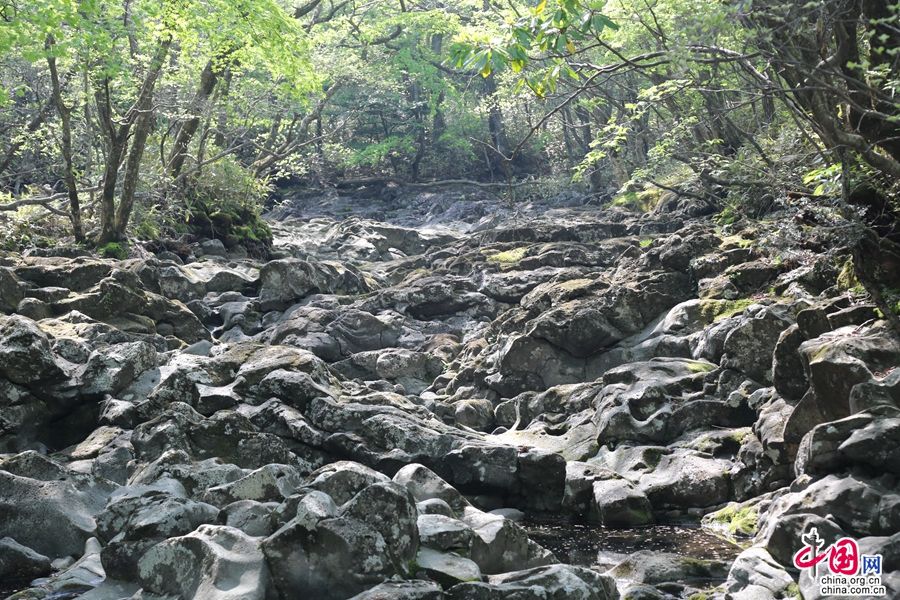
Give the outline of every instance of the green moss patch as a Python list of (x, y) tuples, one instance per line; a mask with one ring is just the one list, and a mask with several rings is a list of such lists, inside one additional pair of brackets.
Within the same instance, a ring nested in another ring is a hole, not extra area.
[(127, 252), (123, 243), (113, 242), (100, 247), (98, 247), (98, 253), (102, 256), (108, 258), (113, 258), (119, 260), (125, 260), (127, 257)]
[(516, 264), (526, 255), (528, 248), (526, 247), (520, 247), (495, 254), (487, 258), (487, 262), (495, 262), (503, 264)]
[(746, 538), (753, 537), (757, 532), (757, 524), (758, 512), (755, 506), (751, 505), (732, 504), (703, 518), (703, 524), (731, 536)]
[(705, 322), (716, 322), (734, 315), (742, 311), (756, 302), (754, 299), (745, 298), (736, 300), (709, 300), (702, 305), (701, 310), (701, 315)]

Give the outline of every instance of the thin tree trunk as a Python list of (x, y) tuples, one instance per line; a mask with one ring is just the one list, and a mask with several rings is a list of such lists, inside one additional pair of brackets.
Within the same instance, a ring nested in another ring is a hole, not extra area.
[(509, 144), (504, 125), (502, 112), (498, 101), (496, 97), (497, 85), (493, 73), (484, 79), (485, 93), (488, 99), (488, 120), (489, 130), (492, 138), (493, 146), (499, 155), (505, 157)]
[(181, 125), (175, 140), (168, 161), (171, 178), (177, 177), (183, 167), (189, 145), (200, 124), (202, 111), (207, 101), (212, 94), (222, 70), (214, 67), (214, 61), (208, 61), (201, 74), (200, 83), (189, 107), (190, 118)]
[[(117, 129), (112, 122), (108, 85), (105, 91), (105, 127), (110, 138), (110, 150), (106, 163), (103, 192), (101, 199), (101, 233), (97, 244), (105, 244), (119, 241), (125, 238), (127, 224), (132, 210), (139, 172), (140, 163), (150, 130), (153, 93), (172, 41), (171, 36), (166, 36), (160, 43), (149, 67), (137, 99), (127, 114), (123, 123)], [(122, 194), (117, 211), (115, 200), (115, 192), (119, 165), (123, 159), (129, 134), (136, 123), (137, 125), (128, 156)]]
[(133, 207), (140, 169), (141, 161), (151, 129), (153, 115), (152, 110), (153, 91), (172, 41), (171, 37), (167, 36), (161, 43), (144, 83), (149, 83), (148, 93), (139, 98), (140, 104), (137, 109), (137, 116), (131, 143), (131, 147), (126, 164), (122, 193), (115, 217), (115, 230), (116, 238), (120, 240), (126, 238), (126, 230)]
[(228, 120), (227, 109), (225, 105), (225, 101), (229, 94), (231, 82), (233, 75), (233, 70), (230, 68), (225, 71), (223, 78), (223, 84), (221, 87), (221, 104), (216, 124), (216, 134), (214, 140), (214, 144), (221, 149), (226, 147), (225, 131), (227, 127)]
[[(26, 138), (22, 137), (21, 141), (14, 142), (6, 151), (0, 161), (0, 175), (6, 170), (18, 154), (19, 150), (25, 145)], [(45, 108), (39, 108), (37, 113), (29, 123), (26, 128), (29, 133), (33, 133), (44, 123), (45, 117), (45, 111), (53, 107), (54, 101), (52, 97), (48, 100)]]
[(60, 117), (62, 132), (62, 153), (65, 165), (65, 178), (70, 206), (69, 212), (73, 228), (73, 232), (76, 242), (82, 242), (84, 238), (83, 226), (72, 157), (71, 108), (65, 105), (62, 95), (56, 60), (52, 53), (55, 42), (52, 36), (48, 34), (45, 44), (45, 48), (48, 52), (47, 60), (51, 78), (53, 99)]

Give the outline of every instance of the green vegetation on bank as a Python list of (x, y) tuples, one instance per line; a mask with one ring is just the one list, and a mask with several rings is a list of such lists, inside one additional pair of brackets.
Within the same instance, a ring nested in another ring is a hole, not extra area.
[[(44, 243), (41, 238), (65, 236), (101, 244), (188, 234), (265, 247), (272, 235), (258, 217), (276, 187), (379, 195), (387, 186), (430, 185), (449, 180), (492, 182), (502, 201), (542, 202), (574, 189), (594, 203), (642, 212), (681, 208), (689, 214), (716, 214), (723, 227), (789, 207), (815, 243), (852, 249), (855, 277), (879, 282), (892, 272), (883, 257), (900, 257), (897, 247), (900, 109), (892, 97), (900, 79), (900, 64), (890, 59), (900, 48), (900, 37), (887, 25), (900, 17), (896, 6), (878, 2), (844, 5), (836, 0), (814, 2), (818, 25), (810, 26), (806, 4), (761, 0), (748, 12), (741, 3), (709, 3), (698, 0), (568, 0), (436, 3), (426, 0), (391, 3), (309, 0), (297, 8), (276, 0), (188, 0), (174, 4), (137, 0), (119, 6), (84, 0), (37, 0), (12, 4), (0, 29), (0, 106), (0, 228), (7, 248)], [(847, 60), (814, 64), (796, 57), (822, 54)], [(812, 77), (828, 83), (818, 87), (800, 85)]]

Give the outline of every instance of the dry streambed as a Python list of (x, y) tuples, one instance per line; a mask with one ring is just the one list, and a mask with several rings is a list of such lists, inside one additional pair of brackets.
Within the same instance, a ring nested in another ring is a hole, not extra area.
[[(423, 196), (388, 223), (364, 219), (294, 219), (275, 223), (277, 258), (262, 265), (214, 242), (199, 244), (190, 258), (168, 254), (118, 262), (87, 257), (11, 256), (0, 263), (0, 407), (0, 581), (25, 582), (19, 598), (295, 598), (611, 599), (688, 597), (777, 598), (818, 593), (789, 566), (803, 533), (814, 525), (827, 542), (854, 536), (868, 554), (882, 554), (888, 590), (900, 591), (900, 461), (900, 349), (870, 305), (855, 302), (835, 286), (839, 269), (829, 258), (778, 247), (784, 221), (717, 229), (690, 210), (643, 217), (545, 205), (508, 217), (483, 210), (488, 200)], [(707, 529), (742, 538), (742, 548), (712, 542), (697, 529), (701, 519)], [(465, 222), (465, 203), (484, 214)]]

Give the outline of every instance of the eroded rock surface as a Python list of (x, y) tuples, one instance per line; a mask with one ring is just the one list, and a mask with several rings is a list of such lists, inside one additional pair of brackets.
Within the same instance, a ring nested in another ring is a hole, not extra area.
[[(493, 199), (480, 191), (466, 196), (421, 194), (388, 223), (356, 216), (339, 222), (298, 203), (273, 223), (277, 257), (265, 264), (208, 244), (183, 263), (170, 255), (126, 261), (29, 257), (7, 261), (0, 276), (0, 577), (36, 577), (34, 597), (96, 587), (118, 597), (408, 599), (652, 598), (703, 590), (707, 597), (774, 599), (813, 589), (791, 566), (804, 534), (813, 526), (827, 542), (854, 536), (867, 554), (882, 554), (888, 594), (900, 593), (896, 572), (900, 531), (900, 344), (871, 306), (834, 289), (838, 269), (824, 256), (788, 270), (770, 233), (791, 219), (719, 228), (689, 214), (636, 215), (567, 206), (530, 206), (514, 221), (484, 209)], [(754, 539), (735, 561), (639, 552), (603, 574), (608, 565), (572, 566), (528, 537), (520, 511), (600, 524), (609, 530), (688, 520)]]

